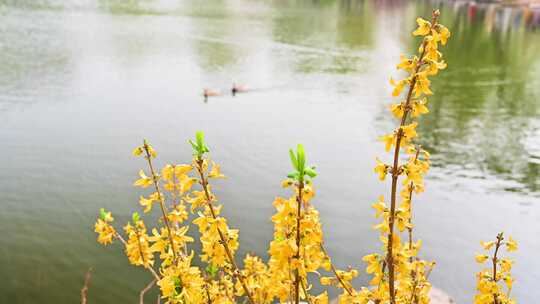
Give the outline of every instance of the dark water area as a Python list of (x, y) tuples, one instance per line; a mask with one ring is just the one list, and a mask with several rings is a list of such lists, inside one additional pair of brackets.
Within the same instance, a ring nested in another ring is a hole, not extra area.
[[(493, 238), (502, 229), (518, 241), (521, 249), (514, 255), (516, 280), (513, 293), (520, 303), (533, 303), (540, 295), (540, 261), (536, 258), (540, 245), (540, 10), (526, 7), (450, 1), (123, 1), (117, 0), (81, 1), (0, 1), (0, 233), (0, 303), (77, 303), (87, 267), (94, 267), (89, 296), (92, 303), (133, 303), (150, 278), (142, 269), (129, 266), (118, 245), (103, 248), (96, 243), (92, 225), (100, 207), (112, 210), (120, 224), (138, 207), (139, 190), (131, 187), (142, 162), (131, 156), (131, 149), (147, 137), (159, 152), (158, 164), (188, 162), (192, 154), (186, 141), (198, 130), (204, 130), (215, 160), (229, 178), (214, 187), (232, 227), (240, 228), (241, 249), (237, 257), (251, 251), (266, 257), (267, 245), (272, 236), (271, 215), (274, 196), (287, 195), (279, 183), (289, 171), (288, 148), (303, 142), (310, 163), (316, 164), (320, 175), (315, 180), (317, 195), (313, 202), (320, 209), (328, 250), (338, 265), (365, 269), (360, 257), (380, 250), (371, 204), (381, 194), (388, 194), (389, 185), (378, 181), (373, 169), (375, 158), (389, 159), (377, 137), (396, 127), (387, 107), (393, 102), (389, 77), (401, 77), (395, 68), (401, 54), (414, 54), (418, 41), (411, 36), (416, 16), (429, 17), (432, 8), (441, 8), (443, 22), (454, 34), (443, 52), (449, 68), (433, 79), (434, 96), (429, 100), (430, 114), (420, 121), (421, 144), (432, 153), (432, 169), (426, 179), (426, 192), (416, 200), (416, 231), (424, 243), (423, 256), (438, 263), (431, 277), (434, 285), (446, 290), (460, 303), (471, 303), (475, 288), (475, 253), (481, 251), (479, 241)], [(204, 87), (221, 90), (224, 94), (204, 102), (201, 94)], [(245, 84), (251, 91), (232, 97), (229, 93), (232, 83)], [(355, 286), (365, 284), (369, 277), (361, 275)]]

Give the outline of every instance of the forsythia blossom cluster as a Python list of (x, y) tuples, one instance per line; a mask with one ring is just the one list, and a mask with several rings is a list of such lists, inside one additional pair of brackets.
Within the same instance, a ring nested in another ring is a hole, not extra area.
[[(142, 267), (152, 275), (160, 290), (160, 295), (164, 302), (172, 304), (243, 303), (258, 304), (307, 302), (311, 304), (329, 304), (329, 296), (327, 290), (314, 295), (310, 293), (315, 284), (338, 288), (340, 304), (429, 304), (430, 285), (428, 278), (434, 263), (417, 258), (422, 242), (413, 238), (412, 197), (424, 191), (424, 177), (430, 166), (429, 153), (414, 143), (418, 135), (416, 118), (429, 112), (427, 106), (427, 96), (432, 95), (429, 78), (447, 67), (438, 48), (446, 44), (450, 34), (447, 28), (438, 23), (439, 12), (434, 10), (432, 21), (417, 18), (418, 27), (412, 34), (423, 38), (417, 55), (409, 58), (403, 56), (397, 67), (409, 75), (403, 79), (391, 82), (394, 87), (393, 96), (405, 95), (404, 100), (391, 106), (390, 111), (401, 123), (391, 134), (381, 136), (387, 152), (393, 150), (393, 163), (387, 164), (378, 159), (375, 170), (381, 181), (391, 176), (392, 188), (389, 198), (382, 196), (372, 205), (380, 222), (373, 227), (380, 233), (384, 254), (375, 253), (364, 256), (362, 260), (367, 264), (366, 273), (371, 276), (369, 287), (354, 288), (353, 281), (360, 273), (350, 267), (345, 270), (336, 268), (325, 248), (320, 216), (312, 201), (315, 196), (313, 180), (317, 175), (315, 167), (307, 165), (304, 148), (300, 145), (289, 153), (293, 170), (281, 185), (292, 192), (289, 198), (277, 197), (274, 201), (275, 213), (271, 218), (274, 228), (273, 238), (269, 245), (267, 262), (252, 254), (246, 254), (242, 265), (238, 265), (235, 257), (239, 247), (239, 230), (231, 228), (221, 212), (223, 208), (213, 190), (211, 182), (225, 177), (221, 172), (220, 166), (211, 160), (202, 132), (197, 132), (195, 140), (190, 142), (193, 150), (193, 160), (186, 164), (167, 164), (157, 171), (154, 161), (158, 154), (146, 140), (132, 152), (134, 156), (143, 157), (148, 169), (141, 169), (134, 185), (148, 191), (138, 199), (143, 214), (158, 213), (159, 217), (155, 227), (148, 227), (139, 213), (133, 213), (131, 222), (124, 225), (123, 234), (113, 228), (114, 219), (111, 213), (102, 208), (94, 227), (99, 244), (108, 245), (119, 239), (130, 263)], [(486, 250), (495, 247), (492, 270), (486, 269), (478, 274), (478, 293), (474, 304), (514, 304), (508, 297), (514, 280), (510, 273), (512, 261), (496, 256), (503, 243), (510, 252), (518, 248), (512, 238), (504, 242), (501, 233), (496, 241), (482, 244)], [(192, 226), (198, 228), (200, 249), (197, 256), (191, 248), (195, 240), (187, 233)], [(477, 262), (484, 263), (489, 259), (486, 255), (477, 255)], [(506, 283), (508, 293), (503, 292), (499, 282)]]
[[(518, 246), (516, 242), (510, 237), (505, 241), (503, 233), (499, 233), (495, 241), (485, 242), (481, 242), (481, 245), (485, 251), (493, 250), (493, 254), (491, 257), (486, 254), (477, 254), (475, 258), (478, 263), (485, 264), (488, 260), (492, 261), (490, 266), (477, 273), (477, 294), (474, 299), (474, 304), (516, 304), (515, 300), (511, 299), (510, 296), (514, 279), (511, 273), (512, 266), (514, 262), (508, 258), (503, 258), (499, 257), (500, 249), (505, 245), (507, 252), (513, 252), (517, 250)], [(506, 290), (502, 287), (505, 286)]]
[[(381, 218), (381, 222), (373, 227), (380, 232), (380, 238), (383, 243), (384, 255), (372, 254), (362, 258), (368, 264), (366, 272), (372, 275), (371, 288), (366, 297), (374, 303), (429, 303), (428, 294), (431, 286), (427, 279), (434, 264), (417, 258), (421, 245), (421, 240), (413, 241), (412, 206), (412, 196), (424, 191), (423, 178), (429, 168), (429, 153), (418, 146), (413, 145), (418, 136), (417, 129), (418, 123), (414, 119), (429, 112), (427, 105), (427, 96), (432, 95), (430, 76), (436, 75), (441, 70), (447, 68), (438, 47), (446, 44), (450, 34), (449, 29), (438, 23), (439, 11), (434, 11), (431, 22), (421, 18), (417, 19), (418, 28), (412, 34), (423, 38), (418, 50), (418, 54), (409, 58), (402, 55), (397, 68), (406, 72), (408, 76), (400, 81), (390, 80), (394, 88), (392, 95), (397, 98), (405, 92), (404, 100), (390, 107), (392, 114), (401, 122), (394, 132), (381, 137), (387, 152), (393, 151), (393, 163), (387, 164), (378, 159), (374, 170), (378, 175), (380, 180), (385, 180), (388, 174), (392, 177), (392, 185), (389, 204), (382, 195), (372, 206), (376, 211), (376, 217)], [(399, 163), (402, 152), (406, 154), (406, 163)], [(401, 191), (398, 192), (398, 177), (404, 177), (401, 184)], [(403, 240), (403, 236), (408, 234), (408, 240)], [(366, 303), (365, 299), (358, 303)]]

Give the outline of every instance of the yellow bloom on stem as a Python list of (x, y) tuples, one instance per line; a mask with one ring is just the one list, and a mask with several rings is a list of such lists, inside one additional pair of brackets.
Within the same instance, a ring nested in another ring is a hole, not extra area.
[(385, 143), (385, 148), (386, 152), (389, 152), (391, 149), (394, 144), (395, 146), (396, 138), (394, 134), (386, 134), (388, 135), (381, 136), (379, 139)]
[(143, 196), (140, 196), (139, 202), (142, 207), (144, 207), (144, 208), (143, 212), (146, 213), (150, 212), (152, 208), (153, 203), (158, 201), (158, 194), (157, 192), (153, 192), (148, 198), (148, 199)]
[(507, 251), (509, 252), (513, 252), (517, 250), (518, 248), (517, 242), (510, 236), (508, 241), (506, 243)]
[(172, 265), (164, 269), (162, 277), (157, 283), (161, 290), (162, 298), (167, 299), (167, 303), (185, 303), (188, 298), (190, 303), (208, 303), (204, 287), (206, 284), (199, 269), (190, 265), (192, 256), (191, 256), (179, 262), (178, 265)]
[(390, 108), (391, 112), (393, 113), (396, 118), (400, 119), (403, 117), (404, 113), (404, 107), (403, 103), (398, 103), (400, 104), (393, 104)]
[(155, 158), (157, 157), (157, 153), (155, 149), (145, 140), (145, 144), (147, 148), (151, 158)]
[(430, 75), (436, 75), (440, 69), (441, 70), (446, 69), (447, 65), (443, 60), (439, 61), (431, 60), (426, 60), (426, 61), (428, 65), (427, 74)]
[(498, 261), (501, 267), (501, 271), (504, 272), (510, 272), (512, 268), (513, 262), (513, 261), (507, 258), (503, 258)]
[(380, 233), (384, 234), (389, 232), (389, 226), (387, 216), (385, 216), (382, 222), (373, 226), (373, 229), (380, 231)]
[(335, 282), (335, 278), (331, 277), (321, 277), (320, 279), (320, 283), (325, 286), (330, 286), (334, 284)]
[(169, 220), (174, 223), (180, 223), (187, 219), (188, 219), (189, 215), (184, 204), (179, 204), (175, 206), (173, 210), (169, 212), (168, 217)]
[(423, 52), (425, 47), (425, 53), (424, 60), (427, 61), (431, 60), (436, 61), (438, 61), (442, 55), (438, 50), (438, 47), (437, 42), (434, 37), (430, 36), (428, 36), (424, 39), (426, 40), (426, 44), (419, 49)]
[(197, 181), (197, 179), (196, 178), (192, 178), (186, 175), (182, 175), (178, 178), (180, 185), (180, 189), (179, 189), (181, 194), (188, 192)]
[(406, 84), (409, 83), (409, 79), (405, 79), (397, 81), (397, 82), (391, 78), (390, 81), (391, 85), (394, 86), (394, 89), (392, 93), (392, 96), (399, 96), (403, 90)]
[(100, 216), (102, 216), (102, 220), (103, 220), (108, 223), (112, 223), (114, 220), (114, 219), (111, 212), (107, 212), (103, 209), (102, 215)]
[(294, 181), (290, 179), (286, 179), (284, 180), (283, 180), (281, 184), (282, 188), (287, 188), (293, 185), (294, 183)]
[(410, 214), (407, 210), (399, 209), (396, 211), (396, 215), (395, 217), (398, 229), (400, 230), (398, 231), (404, 231), (406, 227), (407, 228), (412, 228), (412, 224), (409, 223), (410, 215)]
[(431, 95), (434, 93), (430, 90), (429, 85), (430, 87), (430, 81), (427, 77), (427, 72), (418, 72), (416, 80), (416, 84), (414, 88), (415, 97), (418, 97), (423, 94), (427, 95)]
[(225, 178), (225, 175), (221, 174), (220, 170), (220, 166), (213, 162), (212, 163), (212, 168), (209, 174), (208, 175), (209, 178)]
[(99, 234), (97, 240), (100, 244), (105, 245), (111, 244), (116, 231), (115, 230), (112, 226), (105, 221), (99, 218), (95, 224), (95, 232)]
[(152, 229), (152, 235), (154, 236), (149, 236), (148, 240), (152, 243), (150, 250), (152, 252), (159, 252), (163, 255), (167, 254), (167, 249), (170, 243), (168, 238), (168, 234), (166, 230), (167, 229), (161, 228), (161, 233), (155, 228)]
[(132, 152), (133, 155), (136, 156), (140, 156), (144, 151), (142, 146), (138, 146), (140, 147), (136, 147)]
[(116, 232), (113, 226), (108, 223), (113, 223), (114, 219), (111, 212), (107, 212), (104, 208), (100, 208), (100, 218), (96, 221), (95, 226), (95, 232), (98, 233), (98, 237), (97, 241), (101, 244), (106, 245), (111, 244), (116, 233)]
[(377, 202), (372, 204), (372, 209), (373, 207), (376, 211), (376, 215), (374, 216), (378, 217), (382, 214), (387, 211), (387, 207), (385, 203), (384, 202), (384, 197), (382, 194), (380, 197), (379, 195), (379, 199)]
[(185, 175), (190, 172), (193, 168), (193, 166), (185, 164), (180, 164), (182, 165), (178, 165), (174, 166), (174, 173), (178, 180), (181, 176)]
[(187, 203), (191, 204), (191, 210), (193, 211), (198, 208), (205, 205), (207, 202), (206, 198), (205, 193), (204, 191), (193, 191), (190, 193), (194, 196), (185, 196), (184, 198)]
[(486, 242), (482, 241), (480, 243), (482, 247), (486, 250), (492, 249), (491, 248), (494, 244), (495, 246), (495, 241)]
[(426, 105), (427, 103), (427, 99), (425, 98), (421, 98), (423, 99), (415, 100), (413, 101), (412, 105), (412, 109), (411, 113), (414, 118), (419, 116), (423, 114), (427, 114), (429, 111), (429, 110)]
[(162, 168), (161, 172), (161, 176), (163, 180), (168, 181), (172, 180), (172, 179), (174, 172), (174, 168), (172, 165), (168, 164)]
[(366, 271), (369, 274), (378, 273), (381, 269), (380, 258), (378, 254), (371, 254), (363, 257), (362, 260), (368, 264)]
[(417, 135), (416, 129), (417, 125), (417, 122), (416, 122), (411, 123), (411, 124), (400, 127), (402, 132), (403, 138), (402, 136), (403, 145), (406, 147), (412, 139), (416, 137)]
[(389, 166), (383, 163), (377, 158), (376, 160), (377, 164), (374, 169), (374, 172), (378, 174), (381, 181), (385, 180), (385, 178), (388, 173)]
[(150, 244), (148, 235), (146, 233), (146, 229), (144, 223), (140, 220), (133, 225), (127, 224), (124, 229), (128, 236), (125, 247), (125, 251), (131, 264), (138, 266), (141, 265), (145, 267), (150, 267), (154, 262), (154, 258), (151, 250), (150, 249)]
[(312, 298), (312, 299), (310, 302), (310, 303), (315, 304), (328, 304), (329, 300), (328, 298), (328, 294), (325, 290), (324, 292), (317, 296)]
[(304, 187), (303, 192), (303, 197), (302, 195), (303, 202), (307, 203), (315, 196), (315, 192), (313, 187), (310, 185), (306, 184)]
[(400, 62), (397, 66), (396, 65), (397, 69), (402, 69), (410, 73), (412, 73), (414, 70), (416, 66), (418, 59), (415, 55), (411, 60), (403, 55), (400, 55)]
[(508, 290), (511, 290), (513, 285), (514, 280), (515, 281), (512, 277), (508, 275), (503, 278), (504, 281), (507, 286)]
[(147, 176), (142, 169), (139, 172), (140, 179), (134, 182), (134, 186), (139, 186), (143, 188), (146, 188), (153, 184), (153, 180), (152, 178)]
[(440, 24), (438, 24), (436, 28), (439, 34), (439, 41), (440, 41), (442, 45), (446, 45), (448, 39), (451, 35), (451, 32), (444, 26)]
[(420, 17), (416, 19), (417, 25), (418, 23), (418, 27), (413, 33), (413, 35), (418, 36), (424, 36), (429, 34), (431, 29), (431, 22), (430, 22)]
[(488, 260), (489, 256), (487, 255), (481, 254), (477, 254), (475, 257), (476, 262), (481, 263), (483, 263)]

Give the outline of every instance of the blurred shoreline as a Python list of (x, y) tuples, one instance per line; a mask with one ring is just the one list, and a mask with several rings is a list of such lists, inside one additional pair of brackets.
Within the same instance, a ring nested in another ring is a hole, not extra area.
[(483, 22), (487, 31), (489, 32), (494, 29), (503, 30), (522, 28), (534, 31), (540, 29), (540, 0), (482, 0), (478, 1), (456, 0), (445, 1), (437, 0), (432, 0), (431, 3), (449, 7), (451, 7), (456, 14), (462, 16), (466, 16), (468, 22)]

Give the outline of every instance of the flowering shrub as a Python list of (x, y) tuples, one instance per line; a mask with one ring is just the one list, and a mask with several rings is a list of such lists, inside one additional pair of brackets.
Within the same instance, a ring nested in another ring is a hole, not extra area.
[[(515, 300), (511, 299), (510, 296), (514, 280), (511, 274), (511, 270), (513, 261), (507, 258), (498, 258), (499, 251), (503, 245), (506, 245), (506, 251), (511, 252), (516, 251), (518, 247), (516, 242), (510, 237), (505, 241), (503, 233), (499, 233), (495, 241), (485, 242), (481, 242), (483, 249), (487, 251), (494, 247), (494, 251), (491, 258), (492, 266), (483, 270), (477, 274), (477, 294), (474, 299), (474, 304), (516, 304)], [(490, 257), (484, 254), (477, 254), (475, 259), (479, 264), (484, 264)], [(498, 282), (503, 282), (506, 287), (506, 293), (500, 283)]]
[[(428, 278), (435, 263), (418, 258), (422, 242), (413, 238), (412, 207), (413, 196), (424, 191), (423, 177), (429, 169), (429, 153), (413, 143), (418, 136), (416, 118), (428, 112), (426, 96), (432, 95), (429, 78), (447, 67), (438, 46), (446, 44), (450, 34), (449, 30), (438, 22), (439, 12), (434, 10), (431, 21), (417, 18), (418, 27), (412, 34), (422, 38), (416, 56), (409, 58), (403, 56), (397, 67), (409, 75), (400, 81), (391, 80), (394, 98), (405, 92), (404, 100), (391, 106), (391, 112), (400, 121), (393, 133), (381, 137), (387, 152), (392, 150), (393, 160), (390, 165), (378, 160), (374, 170), (382, 181), (390, 174), (391, 186), (389, 206), (382, 195), (372, 206), (381, 222), (374, 227), (380, 234), (383, 251), (362, 257), (367, 264), (366, 273), (372, 276), (369, 287), (355, 288), (351, 282), (360, 273), (355, 269), (340, 270), (335, 267), (324, 246), (324, 239), (318, 211), (312, 201), (315, 194), (313, 180), (317, 175), (314, 167), (308, 165), (305, 152), (301, 145), (289, 151), (293, 170), (281, 185), (292, 190), (289, 198), (277, 197), (273, 203), (276, 211), (271, 220), (274, 225), (274, 236), (269, 246), (269, 259), (265, 261), (249, 253), (244, 259), (242, 268), (236, 261), (239, 231), (230, 227), (221, 213), (222, 207), (212, 189), (211, 181), (224, 177), (218, 164), (212, 161), (202, 132), (197, 132), (195, 141), (189, 141), (193, 150), (193, 160), (187, 164), (167, 164), (159, 171), (153, 166), (157, 153), (146, 140), (133, 151), (133, 155), (145, 158), (148, 168), (139, 172), (140, 178), (133, 184), (138, 187), (151, 189), (151, 193), (140, 197), (139, 202), (145, 214), (157, 208), (162, 216), (155, 229), (148, 230), (142, 216), (133, 212), (132, 220), (124, 226), (123, 236), (113, 226), (114, 220), (110, 212), (102, 209), (95, 225), (99, 243), (107, 245), (117, 240), (123, 243), (129, 263), (149, 270), (160, 289), (161, 298), (167, 303), (237, 303), (243, 300), (252, 304), (275, 303), (299, 303), (302, 299), (313, 304), (329, 303), (327, 291), (317, 295), (310, 294), (312, 283), (307, 274), (316, 273), (322, 286), (333, 286), (340, 289), (339, 303), (429, 303), (430, 284)], [(486, 271), (480, 272), (478, 287), (480, 293), (475, 299), (475, 303), (510, 303), (498, 284), (501, 278), (511, 290), (510, 262), (496, 256), (503, 239), (501, 233), (496, 242), (483, 246), (488, 249), (495, 244), (493, 276)], [(189, 248), (194, 239), (187, 234), (192, 223), (200, 232), (201, 249), (198, 255), (204, 267), (193, 266), (195, 253)], [(517, 247), (511, 238), (506, 244), (509, 250)], [(485, 262), (488, 256), (477, 256), (478, 262)], [(400, 164), (402, 154), (406, 155), (406, 162)], [(194, 218), (190, 224), (190, 212)]]

